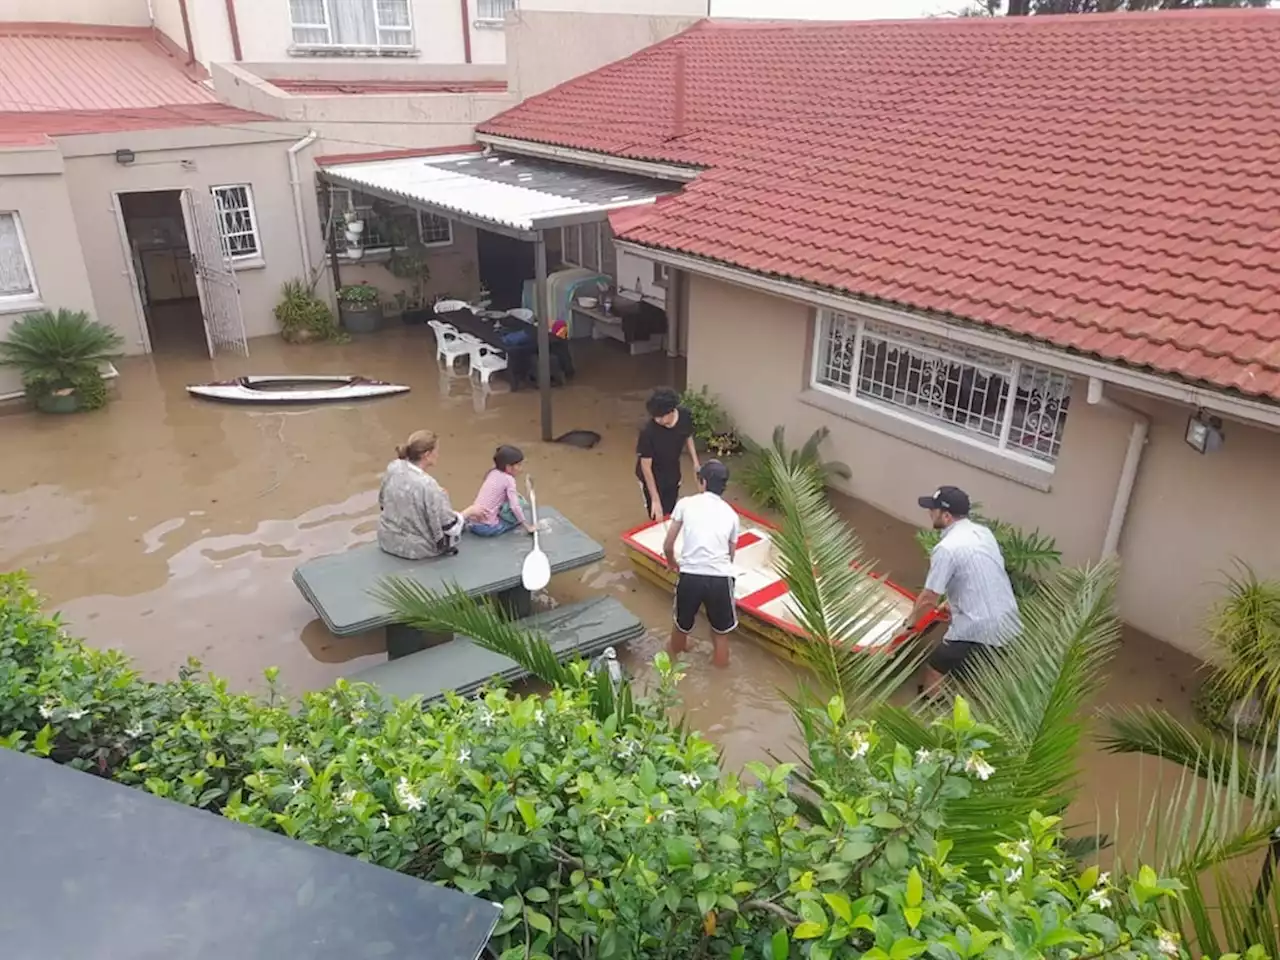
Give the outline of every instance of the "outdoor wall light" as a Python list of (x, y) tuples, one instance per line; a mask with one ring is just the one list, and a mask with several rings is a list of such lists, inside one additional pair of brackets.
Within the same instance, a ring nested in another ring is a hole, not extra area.
[(1189, 418), (1184, 438), (1187, 444), (1201, 454), (1215, 452), (1222, 447), (1225, 439), (1221, 419), (1205, 414), (1203, 410)]
[(134, 163), (136, 159), (134, 151), (127, 149), (121, 149), (116, 151), (115, 155), (115, 159), (118, 164), (126, 166)]

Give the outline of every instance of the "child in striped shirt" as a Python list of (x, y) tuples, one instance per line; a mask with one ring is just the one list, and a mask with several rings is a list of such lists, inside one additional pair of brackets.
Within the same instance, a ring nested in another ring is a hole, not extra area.
[(520, 449), (510, 445), (502, 445), (494, 453), (494, 468), (488, 471), (472, 505), (461, 512), (467, 523), (467, 530), (476, 535), (490, 537), (499, 535), (521, 526), (531, 534), (534, 526), (526, 520), (522, 503), (517, 491), (516, 477), (520, 471), (524, 457)]

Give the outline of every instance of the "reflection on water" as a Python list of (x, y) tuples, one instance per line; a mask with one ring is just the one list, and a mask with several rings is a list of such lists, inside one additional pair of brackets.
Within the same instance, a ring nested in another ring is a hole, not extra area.
[[(619, 597), (650, 629), (626, 656), (641, 673), (666, 640), (671, 596), (635, 578), (620, 547), (619, 534), (643, 519), (632, 471), (635, 434), (649, 387), (682, 381), (682, 367), (662, 356), (629, 357), (609, 341), (584, 346), (576, 382), (555, 391), (556, 431), (594, 429), (604, 440), (592, 451), (540, 442), (537, 392), (477, 389), (464, 374), (438, 372), (427, 331), (408, 327), (342, 345), (287, 346), (273, 339), (253, 341), (249, 359), (132, 358), (121, 363), (120, 397), (103, 411), (64, 419), (24, 414), (3, 417), (5, 463), (0, 478), (0, 564), (27, 568), (76, 630), (95, 644), (121, 647), (151, 675), (169, 675), (191, 655), (242, 688), (257, 684), (266, 666), (280, 665), (282, 678), (293, 690), (315, 688), (382, 658), (379, 636), (335, 639), (324, 630), (289, 579), (297, 562), (373, 538), (378, 478), (396, 444), (416, 428), (432, 428), (442, 437), (438, 477), (457, 503), (471, 498), (500, 442), (520, 445), (543, 498), (607, 547), (604, 562), (553, 579), (551, 593), (565, 603), (604, 591)], [(792, 668), (749, 642), (738, 643), (726, 671), (709, 667), (709, 638), (695, 635), (683, 692), (690, 721), (722, 745), (732, 766), (770, 750), (785, 758), (794, 739), (793, 724), (778, 691), (796, 689)], [(282, 410), (194, 401), (184, 385), (250, 374), (354, 374), (411, 385), (412, 393), (367, 403)], [(1194, 662), (1141, 636), (1127, 640), (1104, 698), (1108, 703), (1163, 703), (1185, 713)], [(861, 504), (838, 497), (838, 504), (881, 565), (907, 587), (919, 587), (925, 566), (909, 527)], [(1125, 794), (1134, 760), (1089, 754), (1090, 798), (1079, 813), (1091, 822), (1099, 809), (1109, 823), (1116, 798)]]

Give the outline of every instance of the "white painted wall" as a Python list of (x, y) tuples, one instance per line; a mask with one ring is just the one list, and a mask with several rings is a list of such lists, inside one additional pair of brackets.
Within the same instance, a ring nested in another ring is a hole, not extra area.
[(86, 23), (116, 26), (150, 26), (147, 0), (0, 0), (0, 22), (41, 22)]

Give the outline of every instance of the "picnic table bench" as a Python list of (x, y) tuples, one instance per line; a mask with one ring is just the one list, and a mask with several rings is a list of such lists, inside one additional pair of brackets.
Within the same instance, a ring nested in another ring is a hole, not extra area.
[[(334, 636), (347, 637), (385, 627), (389, 659), (395, 659), (452, 639), (452, 634), (428, 634), (394, 622), (392, 613), (373, 592), (386, 577), (402, 577), (436, 593), (457, 588), (475, 597), (494, 596), (514, 619), (529, 616), (532, 601), (521, 583), (523, 561), (532, 548), (532, 539), (518, 532), (491, 538), (464, 536), (457, 555), (421, 560), (407, 560), (384, 553), (374, 542), (357, 546), (342, 553), (317, 558), (299, 565), (292, 576), (295, 584)], [(553, 574), (591, 564), (604, 558), (604, 549), (554, 509), (542, 506), (539, 511), (541, 547), (547, 556)]]
[[(506, 657), (480, 647), (468, 638), (458, 637), (450, 642), (414, 653), (402, 658), (378, 664), (352, 676), (349, 680), (373, 684), (384, 694), (405, 699), (420, 695), (424, 704), (442, 698), (447, 690), (469, 697), (494, 678), (510, 682), (527, 677), (527, 671)], [(598, 597), (583, 602), (561, 606), (518, 621), (518, 625), (543, 635), (561, 661), (576, 656), (593, 657), (611, 646), (619, 646), (644, 634), (644, 625), (623, 604), (613, 597)]]

